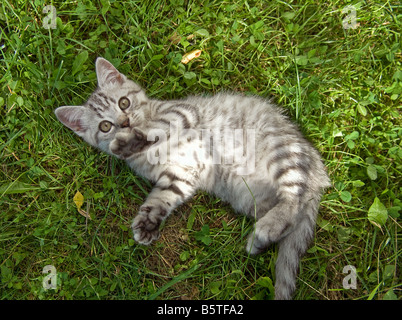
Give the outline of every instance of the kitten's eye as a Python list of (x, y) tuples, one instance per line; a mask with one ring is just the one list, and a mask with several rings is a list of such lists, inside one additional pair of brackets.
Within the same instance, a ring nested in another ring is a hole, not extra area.
[(130, 102), (128, 98), (124, 97), (123, 97), (121, 98), (120, 98), (119, 102), (119, 106), (121, 110), (125, 110), (126, 109), (130, 106)]
[(109, 121), (105, 120), (99, 123), (99, 130), (105, 133), (110, 131), (112, 127), (112, 123)]

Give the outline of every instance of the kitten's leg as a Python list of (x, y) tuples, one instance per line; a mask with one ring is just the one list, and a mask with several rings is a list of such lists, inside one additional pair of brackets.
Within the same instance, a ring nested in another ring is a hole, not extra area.
[(279, 242), (278, 257), (276, 263), (275, 300), (290, 299), (296, 287), (296, 280), (301, 256), (305, 253), (312, 238), (314, 233), (315, 221), (318, 211), (318, 207), (320, 199), (320, 193), (315, 194), (311, 194), (297, 201), (297, 197), (294, 201), (284, 201), (272, 209), (264, 216), (256, 222), (255, 231), (249, 237), (247, 247), (248, 253), (255, 254), (260, 252), (273, 242)]
[(139, 212), (133, 221), (132, 226), (135, 240), (139, 243), (146, 245), (150, 244), (154, 240), (158, 239), (160, 235), (159, 229), (160, 225), (177, 206), (181, 204), (195, 193), (196, 190), (194, 181), (189, 181), (184, 178), (179, 178), (177, 175), (165, 170), (161, 175), (153, 189), (144, 203), (140, 208)]
[(270, 245), (278, 241), (293, 231), (298, 219), (299, 205), (299, 200), (297, 199), (282, 199), (271, 209), (255, 223), (254, 231), (249, 236), (246, 250), (251, 254), (257, 254), (262, 252)]
[(110, 150), (112, 154), (122, 159), (125, 159), (131, 156), (135, 153), (142, 152), (146, 148), (150, 146), (156, 142), (152, 141), (147, 141), (146, 133), (137, 128), (132, 128), (134, 129), (127, 128), (127, 130), (123, 130), (117, 133), (114, 140), (110, 144)]
[[(278, 201), (275, 206), (257, 220), (254, 231), (249, 237), (247, 247), (247, 251), (252, 254), (256, 254), (261, 252), (271, 244), (280, 240), (292, 232), (295, 228), (298, 222), (302, 220), (304, 214), (302, 208), (304, 204), (309, 202), (316, 192), (310, 188), (312, 187), (309, 183), (309, 176), (308, 176), (310, 165), (305, 159), (300, 160), (295, 155), (295, 159), (284, 161), (277, 170), (275, 177), (278, 185), (277, 189)], [(316, 217), (311, 217), (314, 221)]]

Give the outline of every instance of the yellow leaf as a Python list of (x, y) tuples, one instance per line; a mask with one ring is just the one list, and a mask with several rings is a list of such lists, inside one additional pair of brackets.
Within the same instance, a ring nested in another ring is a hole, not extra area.
[(82, 205), (83, 205), (84, 199), (83, 195), (82, 195), (78, 190), (76, 194), (75, 194), (73, 198), (74, 202), (75, 203), (78, 210), (79, 212)]
[(181, 63), (186, 64), (190, 62), (192, 60), (199, 57), (200, 56), (202, 51), (198, 49), (196, 50), (194, 50), (186, 54), (182, 57)]

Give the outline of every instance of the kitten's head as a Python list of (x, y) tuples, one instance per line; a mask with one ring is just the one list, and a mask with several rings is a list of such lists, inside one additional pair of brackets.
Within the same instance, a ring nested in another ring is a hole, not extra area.
[(97, 58), (96, 63), (96, 70), (98, 86), (85, 104), (81, 106), (63, 106), (56, 109), (55, 114), (60, 121), (91, 145), (100, 149), (110, 154), (115, 154), (111, 151), (110, 144), (115, 138), (116, 134), (130, 132), (145, 120), (144, 107), (147, 103), (148, 99), (141, 87), (122, 74), (109, 62), (102, 58)]

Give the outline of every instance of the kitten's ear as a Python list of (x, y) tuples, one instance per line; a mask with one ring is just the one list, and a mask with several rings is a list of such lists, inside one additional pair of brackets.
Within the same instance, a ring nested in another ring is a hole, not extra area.
[(82, 106), (63, 106), (56, 109), (55, 113), (59, 121), (79, 135), (83, 133), (87, 130), (88, 126), (86, 123), (84, 116), (86, 112), (86, 108)]
[(125, 82), (126, 78), (126, 77), (117, 70), (110, 62), (103, 58), (99, 57), (98, 57), (96, 61), (96, 71), (98, 83), (99, 88), (100, 87), (107, 87), (111, 85), (115, 85), (116, 84), (121, 85)]

